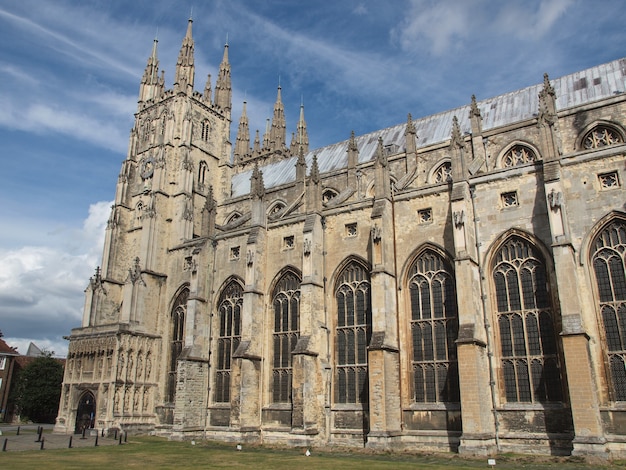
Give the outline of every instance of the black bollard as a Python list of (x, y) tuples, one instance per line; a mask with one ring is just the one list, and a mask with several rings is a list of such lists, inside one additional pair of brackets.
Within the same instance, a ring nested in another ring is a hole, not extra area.
[(94, 446), (97, 447), (98, 445), (98, 436), (96, 433), (95, 442)]
[(40, 450), (44, 450), (44, 446), (45, 438), (42, 438), (41, 441)]
[(127, 441), (127, 432), (125, 432), (124, 435), (124, 443), (128, 442)]
[(116, 428), (114, 434), (114, 439), (117, 440), (118, 436), (118, 431)]
[(17, 430), (16, 435), (20, 435), (20, 426), (18, 426)]
[(4, 441), (2, 449), (3, 452), (7, 451), (6, 450), (7, 445), (8, 441), (8, 438), (5, 438)]
[(101, 437), (104, 437), (105, 433), (104, 428), (102, 428), (101, 433)]
[(118, 445), (121, 445), (122, 443), (122, 436), (120, 433)]
[(39, 427), (38, 426), (37, 435), (37, 440), (34, 442), (41, 442), (42, 440), (42, 436), (43, 428)]
[(72, 448), (72, 440), (73, 436), (70, 436), (69, 441), (68, 448)]

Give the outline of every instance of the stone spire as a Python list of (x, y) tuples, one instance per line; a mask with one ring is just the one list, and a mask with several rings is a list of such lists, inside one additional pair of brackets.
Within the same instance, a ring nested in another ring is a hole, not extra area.
[(247, 108), (247, 104), (244, 100), (242, 114), (240, 120), (236, 139), (234, 152), (235, 162), (238, 162), (244, 157), (250, 153), (250, 137), (249, 126), (246, 108)]
[(307, 129), (306, 122), (304, 118), (304, 106), (301, 102), (300, 110), (300, 114), (298, 123), (297, 128), (297, 133), (296, 137), (298, 146), (298, 148), (302, 148), (304, 152), (308, 152), (309, 148), (309, 141)]
[(543, 88), (539, 94), (539, 111), (538, 120), (540, 125), (546, 124), (551, 125), (556, 121), (556, 93), (550, 82), (548, 74), (544, 74)]
[(279, 84), (277, 94), (277, 98), (274, 106), (274, 110), (269, 137), (269, 148), (273, 151), (286, 151), (286, 126), (284, 110), (281, 95), (281, 88)]
[(208, 74), (203, 95), (203, 101), (206, 103), (211, 103), (212, 99), (212, 93), (211, 78), (211, 74)]
[(152, 52), (149, 58), (141, 81), (139, 95), (139, 101), (142, 102), (148, 101), (158, 95), (159, 77), (158, 71), (159, 64), (157, 54), (157, 48), (158, 40), (154, 38)]
[(214, 104), (224, 110), (230, 112), (232, 105), (231, 67), (228, 58), (228, 43), (226, 43), (224, 47), (223, 59), (221, 63), (215, 89), (215, 97)]
[(174, 89), (177, 93), (182, 92), (190, 95), (193, 93), (195, 72), (194, 59), (194, 42), (192, 36), (192, 25), (193, 21), (190, 17), (188, 25), (185, 37), (184, 37), (177, 62), (174, 84)]
[(259, 131), (257, 128), (255, 135), (255, 137), (253, 147), (253, 155), (256, 156), (260, 155), (261, 151), (261, 147), (260, 140)]

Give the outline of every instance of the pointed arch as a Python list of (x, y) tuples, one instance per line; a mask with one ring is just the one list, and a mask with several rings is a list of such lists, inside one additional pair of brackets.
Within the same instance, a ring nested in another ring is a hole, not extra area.
[(169, 330), (169, 359), (168, 378), (166, 394), (166, 403), (174, 403), (176, 393), (177, 371), (178, 359), (182, 351), (184, 345), (185, 329), (185, 324), (187, 308), (187, 302), (189, 295), (189, 285), (184, 283), (177, 291), (172, 299), (170, 307)]
[(605, 218), (596, 226), (589, 248), (589, 268), (592, 272), (591, 276), (594, 281), (594, 290), (597, 320), (601, 334), (601, 341), (610, 399), (614, 401), (626, 401), (626, 218), (623, 214), (611, 213), (609, 218)]
[(446, 183), (450, 181), (452, 177), (452, 164), (450, 158), (445, 158), (434, 165), (429, 172), (427, 181), (431, 184), (441, 184)]
[(576, 143), (576, 150), (589, 150), (601, 148), (612, 145), (620, 144), (626, 142), (626, 133), (620, 125), (609, 121), (601, 120), (596, 120), (586, 126), (578, 136)]
[(243, 303), (243, 282), (240, 278), (232, 276), (225, 281), (220, 291), (216, 308), (217, 312), (217, 342), (216, 346), (217, 354), (214, 393), (213, 401), (219, 403), (230, 403), (231, 368), (232, 358), (241, 340), (241, 315)]
[(335, 353), (334, 395), (336, 403), (368, 404), (368, 380), (367, 347), (370, 341), (372, 328), (370, 270), (368, 264), (356, 257), (349, 257), (338, 268), (334, 283), (334, 291), (336, 304)]
[(524, 141), (515, 141), (510, 143), (501, 150), (496, 160), (496, 168), (508, 168), (522, 165), (540, 160), (540, 153), (536, 147), (528, 142)]
[(292, 351), (294, 350), (299, 337), (300, 309), (300, 292), (301, 276), (300, 271), (292, 267), (286, 267), (278, 274), (274, 280), (271, 291), (273, 319), (272, 348), (273, 352), (272, 359), (272, 377), (271, 390), (273, 403), (291, 403), (292, 375)]
[(494, 303), (494, 321), (499, 351), (501, 388), (505, 401), (530, 403), (559, 402), (563, 400), (562, 369), (557, 332), (559, 331), (557, 313), (550, 295), (549, 255), (543, 246), (530, 235), (520, 230), (511, 230), (500, 236), (491, 249), (490, 271)]
[(451, 259), (441, 248), (431, 244), (426, 244), (417, 249), (405, 271), (407, 303), (411, 312), (409, 323), (412, 344), (411, 357), (413, 384), (412, 397), (415, 403), (460, 403), (457, 355), (455, 342), (458, 336), (458, 314), (454, 275)]

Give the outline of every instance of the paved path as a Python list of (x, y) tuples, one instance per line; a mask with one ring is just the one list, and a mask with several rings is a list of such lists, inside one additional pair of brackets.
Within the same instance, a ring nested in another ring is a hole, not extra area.
[[(97, 446), (104, 446), (119, 445), (119, 435), (116, 440), (113, 436), (107, 437), (103, 437), (94, 430), (90, 433), (88, 431), (83, 439), (81, 434), (70, 435), (58, 434), (54, 434), (49, 430), (44, 429), (42, 436), (43, 444), (43, 450), (50, 449), (68, 449), (70, 444), (70, 436), (72, 448), (93, 447), (96, 445), (96, 433), (97, 435)], [(37, 428), (32, 429), (26, 428), (20, 428), (20, 434), (17, 436), (17, 427), (10, 427), (1, 426), (0, 431), (3, 433), (0, 436), (0, 451), (19, 451), (42, 450), (42, 442), (38, 440)], [(124, 445), (124, 439), (122, 436), (122, 445)]]

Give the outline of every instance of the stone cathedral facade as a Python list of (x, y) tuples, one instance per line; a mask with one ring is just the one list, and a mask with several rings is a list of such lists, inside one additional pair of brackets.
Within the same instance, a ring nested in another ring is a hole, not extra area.
[(553, 80), (546, 76), (533, 86), (431, 116), (407, 122), (311, 151), (302, 107), (290, 141), (279, 86), (273, 117), (264, 134), (251, 136), (244, 104), (234, 142), (231, 138), (231, 72), (226, 45), (214, 88), (209, 77), (202, 93), (194, 89), (194, 46), (191, 20), (179, 54), (172, 90), (165, 87), (155, 44), (140, 84), (138, 107), (107, 228), (102, 263), (87, 285), (82, 326), (72, 330), (56, 432), (72, 433), (87, 427), (157, 433), (179, 439), (187, 438), (313, 446), (334, 445), (488, 454), (504, 451), (626, 456), (626, 58)]

